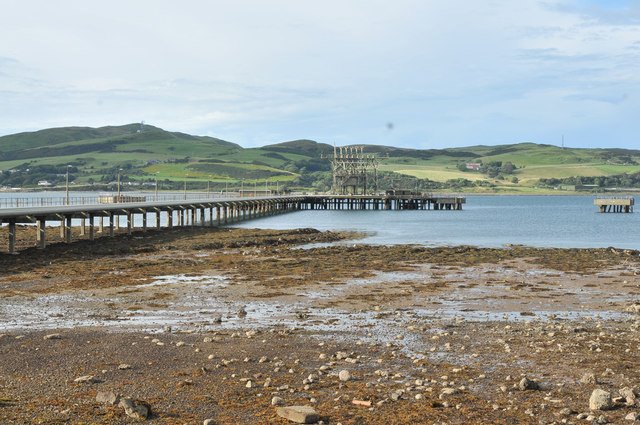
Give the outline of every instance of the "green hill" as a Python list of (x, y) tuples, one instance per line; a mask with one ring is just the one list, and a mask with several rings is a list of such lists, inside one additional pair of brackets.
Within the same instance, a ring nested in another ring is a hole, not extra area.
[[(0, 182), (1, 187), (37, 187), (39, 181), (46, 180), (55, 186), (63, 183), (69, 169), (73, 183), (103, 189), (120, 175), (123, 180), (135, 185), (150, 185), (158, 178), (165, 188), (176, 188), (188, 182), (190, 188), (203, 188), (212, 183), (215, 187), (244, 184), (273, 184), (315, 190), (326, 190), (331, 184), (329, 157), (333, 154), (333, 146), (304, 139), (246, 149), (236, 144), (216, 138), (168, 131), (149, 125), (129, 124), (124, 126), (55, 128), (0, 137)], [(365, 144), (364, 152), (379, 157), (380, 190), (392, 185), (418, 186), (431, 190), (457, 190), (487, 192), (536, 192), (563, 183), (596, 184), (600, 187), (616, 184), (634, 185), (635, 179), (628, 177), (640, 172), (640, 151), (627, 149), (574, 149), (530, 143), (493, 146), (480, 145), (457, 148), (420, 150)], [(482, 164), (480, 170), (467, 170), (467, 164)]]

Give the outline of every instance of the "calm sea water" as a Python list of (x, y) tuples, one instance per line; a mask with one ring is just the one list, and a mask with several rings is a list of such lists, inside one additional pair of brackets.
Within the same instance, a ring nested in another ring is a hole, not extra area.
[(483, 247), (499, 247), (508, 244), (519, 244), (536, 247), (581, 248), (610, 247), (640, 249), (640, 211), (629, 214), (598, 213), (598, 207), (593, 205), (594, 196), (468, 196), (462, 211), (304, 211), (276, 216), (238, 224), (237, 227), (283, 229), (309, 227), (321, 230), (346, 230), (364, 232), (369, 235), (362, 241), (371, 244), (418, 244), (428, 246), (473, 245)]

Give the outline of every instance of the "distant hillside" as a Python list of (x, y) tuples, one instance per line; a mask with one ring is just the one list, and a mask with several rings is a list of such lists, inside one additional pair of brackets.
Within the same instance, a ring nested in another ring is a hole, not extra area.
[(311, 158), (320, 158), (321, 154), (326, 155), (333, 152), (333, 146), (326, 144), (320, 143), (310, 140), (302, 139), (304, 140), (298, 140), (264, 146), (261, 149), (269, 151), (290, 153), (300, 155), (307, 156)]
[[(44, 179), (53, 186), (62, 184), (69, 168), (73, 183), (97, 189), (109, 189), (120, 173), (122, 181), (135, 187), (154, 185), (157, 178), (166, 189), (183, 187), (185, 180), (190, 188), (223, 187), (245, 184), (298, 188), (302, 190), (328, 190), (331, 184), (330, 161), (334, 146), (303, 139), (246, 149), (234, 143), (211, 137), (166, 131), (154, 126), (135, 123), (121, 126), (55, 128), (0, 137), (0, 187), (37, 187)], [(603, 188), (613, 185), (633, 186), (636, 178), (626, 177), (640, 172), (640, 151), (628, 149), (575, 149), (529, 143), (493, 146), (478, 145), (459, 148), (420, 150), (388, 146), (364, 145), (365, 154), (375, 154), (379, 160), (380, 189), (393, 186), (421, 187), (426, 190), (453, 190), (497, 192), (526, 192), (550, 190), (556, 185), (582, 183)]]

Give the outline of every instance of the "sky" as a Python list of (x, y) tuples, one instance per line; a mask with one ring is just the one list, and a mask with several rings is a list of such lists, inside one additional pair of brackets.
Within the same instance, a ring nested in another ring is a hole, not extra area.
[(337, 145), (372, 144), (424, 149), (531, 142), (560, 145), (563, 136), (567, 147), (614, 147), (640, 149), (640, 0), (228, 0), (113, 0), (102, 2), (79, 0), (0, 0), (0, 135), (65, 126), (102, 126), (144, 122), (167, 130), (217, 137), (249, 148), (304, 138)]

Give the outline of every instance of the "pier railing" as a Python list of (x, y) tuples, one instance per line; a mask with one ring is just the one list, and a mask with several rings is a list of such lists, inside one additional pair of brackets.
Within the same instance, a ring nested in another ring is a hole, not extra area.
[(243, 197), (253, 197), (257, 198), (274, 195), (271, 193), (265, 193), (262, 191), (257, 192), (255, 197), (253, 192), (246, 191), (242, 193), (238, 191), (234, 192), (231, 191), (227, 192), (194, 192), (180, 193), (176, 192), (156, 194), (152, 192), (121, 192), (119, 199), (117, 193), (109, 192), (104, 192), (88, 195), (72, 195), (67, 198), (64, 194), (53, 196), (21, 196), (13, 197), (9, 196), (5, 197), (0, 196), (0, 208), (13, 208), (46, 207), (73, 205), (77, 206), (88, 205), (95, 205), (107, 203), (112, 203), (105, 200), (110, 199), (114, 202), (141, 202), (133, 199), (143, 197), (147, 201), (167, 202), (182, 201), (201, 201), (212, 200), (235, 199)]

